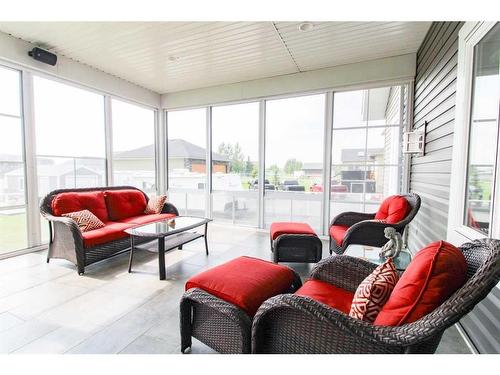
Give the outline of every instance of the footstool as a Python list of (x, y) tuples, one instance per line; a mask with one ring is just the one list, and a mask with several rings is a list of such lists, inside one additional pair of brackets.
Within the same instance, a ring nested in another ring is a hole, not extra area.
[(228, 354), (242, 354), (251, 352), (251, 330), (253, 317), (260, 306), (264, 301), (273, 296), (284, 293), (294, 293), (302, 284), (300, 278), (297, 273), (290, 268), (267, 261), (255, 258), (243, 256), (232, 260), (191, 277), (186, 283), (185, 287), (186, 291), (181, 299), (180, 306), (180, 317), (181, 353), (192, 346), (192, 337), (196, 338), (218, 352)]
[(289, 222), (276, 222), (271, 224), (270, 231), (271, 250), (273, 253), (273, 259), (274, 263), (283, 262), (317, 263), (322, 259), (322, 243), (312, 228), (307, 223)]

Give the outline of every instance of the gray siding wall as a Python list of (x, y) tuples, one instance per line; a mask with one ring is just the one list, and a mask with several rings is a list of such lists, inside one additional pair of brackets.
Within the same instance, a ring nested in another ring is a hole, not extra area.
[(453, 138), (453, 133), (455, 114), (455, 99), (457, 72), (458, 50), (458, 33), (463, 23), (458, 22), (434, 22), (431, 27), (417, 54), (417, 72), (415, 81), (414, 102), (414, 129), (422, 128), (427, 120), (426, 139), (426, 152), (424, 157), (412, 156), (410, 175), (410, 190), (420, 195), (422, 199), (422, 205), (420, 211), (409, 228), (408, 245), (414, 251), (435, 240), (446, 239)]
[[(414, 102), (414, 129), (421, 128), (427, 120), (426, 137), (426, 151), (424, 157), (411, 157), (410, 190), (419, 194), (422, 198), (422, 205), (420, 211), (410, 226), (409, 231), (408, 246), (415, 251), (435, 240), (446, 239), (447, 233), (449, 194), (455, 113), (458, 49), (458, 33), (463, 23), (459, 22), (434, 22), (431, 27), (417, 54), (417, 73), (415, 81)], [(474, 310), (459, 322), (479, 353), (500, 353), (500, 290), (497, 286)]]

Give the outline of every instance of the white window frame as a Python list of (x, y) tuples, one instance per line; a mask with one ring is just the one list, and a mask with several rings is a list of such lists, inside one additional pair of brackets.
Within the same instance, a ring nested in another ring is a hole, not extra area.
[(500, 179), (500, 153), (497, 146), (496, 165), (496, 170), (494, 174), (494, 189), (492, 193), (492, 211), (490, 215), (490, 236), (468, 227), (464, 223), (464, 217), (466, 190), (466, 184), (468, 164), (469, 134), (471, 109), (473, 70), (474, 48), (494, 26), (497, 22), (466, 22), (459, 32), (459, 41), (457, 77), (456, 110), (452, 164), (450, 184), (450, 201), (448, 216), (448, 222), (447, 241), (457, 245), (476, 239), (489, 237), (500, 238), (500, 218), (494, 212), (500, 207), (500, 189), (495, 188)]

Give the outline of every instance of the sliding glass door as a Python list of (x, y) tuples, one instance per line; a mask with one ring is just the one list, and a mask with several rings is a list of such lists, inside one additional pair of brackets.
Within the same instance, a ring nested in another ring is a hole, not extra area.
[(167, 113), (168, 139), (167, 147), (168, 159), (168, 188), (169, 200), (175, 204), (182, 215), (206, 216), (207, 170), (206, 166), (207, 151), (206, 108), (197, 109), (173, 111)]
[(323, 159), (325, 115), (325, 94), (314, 95), (266, 101), (266, 119), (265, 166), (264, 221), (266, 228), (274, 221), (297, 221), (309, 223), (316, 231), (321, 232), (322, 201), (324, 185), (323, 176), (324, 170)]
[(212, 206), (213, 218), (220, 221), (252, 226), (258, 226), (258, 179), (259, 165), (258, 161), (259, 147), (259, 103), (240, 104), (212, 107)]
[(385, 196), (400, 193), (402, 174), (402, 154), (401, 137), (403, 124), (401, 113), (401, 96), (403, 92), (403, 86), (393, 86), (373, 89), (334, 93), (334, 104), (332, 138), (332, 153), (330, 207), (330, 217), (332, 218), (342, 212), (348, 211), (367, 212), (375, 212)]
[(27, 247), (26, 190), (25, 167), (23, 145), (23, 127), (21, 107), (21, 85), (20, 72), (6, 68), (0, 66), (0, 187), (0, 255)]
[[(51, 191), (57, 189), (105, 186), (107, 182), (106, 175), (106, 158), (104, 117), (104, 96), (75, 87), (39, 77), (33, 77), (36, 144), (36, 165), (38, 192), (39, 200)], [(44, 230), (42, 234), (42, 243), (48, 242), (48, 231)]]
[(145, 108), (118, 100), (111, 99), (113, 159), (112, 167), (113, 173), (113, 182), (114, 186), (121, 185), (134, 186), (144, 191), (148, 194), (156, 194), (156, 171), (155, 123), (155, 114), (154, 110)]

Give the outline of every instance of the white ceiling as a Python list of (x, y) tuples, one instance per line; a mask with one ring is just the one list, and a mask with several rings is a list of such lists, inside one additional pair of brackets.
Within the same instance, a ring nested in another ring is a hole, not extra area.
[(0, 22), (0, 31), (48, 49), (56, 54), (63, 55), (161, 94), (171, 92), (250, 80), (317, 69), (350, 63), (416, 52), (430, 26), (430, 22), (313, 22), (314, 28), (309, 31), (299, 31), (299, 22)]

